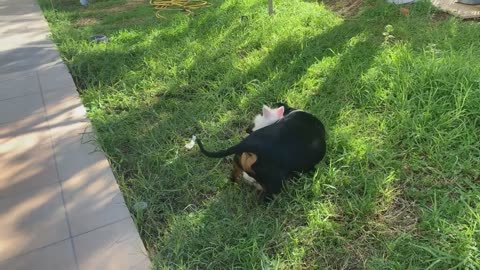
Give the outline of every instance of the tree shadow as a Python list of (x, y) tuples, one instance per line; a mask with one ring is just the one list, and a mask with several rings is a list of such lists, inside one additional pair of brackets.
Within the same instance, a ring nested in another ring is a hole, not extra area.
[[(316, 114), (331, 132), (337, 128), (344, 112), (362, 107), (363, 100), (375, 99), (373, 91), (366, 91), (358, 98), (362, 78), (374, 64), (376, 57), (384, 50), (382, 33), (385, 25), (405, 20), (394, 6), (363, 11), (357, 16), (327, 27), (322, 32), (303, 38), (290, 37), (289, 33), (264, 52), (257, 64), (239, 70), (237, 65), (244, 55), (259, 51), (266, 44), (254, 39), (247, 41), (249, 23), (240, 23), (241, 11), (225, 17), (223, 11), (236, 11), (233, 7), (205, 10), (181, 29), (156, 31), (150, 26), (144, 31), (151, 36), (151, 42), (135, 46), (135, 36), (124, 38), (125, 44), (133, 44), (129, 51), (118, 48), (104, 52), (87, 50), (80, 55), (72, 51), (71, 67), (78, 78), (95, 73), (92, 77), (86, 76), (84, 100), (92, 110), (92, 120), (99, 133), (98, 140), (110, 159), (141, 233), (157, 264), (170, 267), (205, 268), (252, 267), (252, 261), (257, 269), (265, 264), (273, 264), (282, 254), (298, 252), (297, 262), (339, 268), (356, 268), (384, 247), (375, 240), (361, 242), (366, 237), (375, 237), (362, 234), (378, 216), (378, 201), (384, 190), (394, 184), (380, 184), (391, 176), (392, 168), (382, 167), (373, 156), (346, 165), (334, 157), (350, 151), (348, 138), (340, 142), (330, 140), (326, 166), (321, 165), (314, 176), (303, 176), (300, 181), (290, 184), (274, 203), (268, 206), (257, 205), (254, 193), (240, 185), (231, 185), (219, 180), (225, 179), (229, 168), (228, 162), (207, 159), (195, 151), (186, 151), (183, 146), (193, 133), (204, 138), (210, 148), (222, 148), (239, 141), (247, 124), (260, 109), (262, 104), (283, 101)], [(150, 50), (161, 53), (168, 51), (175, 54), (157, 66), (145, 64), (144, 59), (161, 62), (159, 58), (150, 57)], [(335, 182), (329, 177), (341, 173), (340, 166), (355, 167), (365, 175), (345, 175)], [(149, 207), (141, 212), (131, 207), (139, 201), (147, 202)], [(141, 80), (153, 75), (157, 81), (145, 86)], [(326, 240), (329, 245), (310, 243), (309, 238)], [(110, 65), (111, 59), (122, 59), (123, 65)], [(175, 19), (162, 25), (173, 26), (183, 19)], [(384, 151), (390, 151), (391, 146), (378, 143)], [(302, 87), (313, 80), (316, 87)], [(207, 25), (222, 25), (223, 29), (218, 30)], [(307, 224), (314, 224), (318, 231), (312, 231)], [(359, 239), (360, 244), (351, 243), (351, 239)], [(118, 96), (126, 102), (115, 102)], [(198, 44), (190, 45), (190, 40), (196, 40)], [(369, 138), (367, 133), (358, 140)], [(127, 77), (132, 72), (140, 75)], [(186, 58), (190, 59), (186, 64), (181, 61)], [(156, 88), (149, 93), (147, 87)], [(358, 117), (360, 122), (369, 120)], [(232, 56), (232, 47), (237, 49)], [(360, 246), (366, 242), (371, 246)], [(417, 44), (426, 45), (423, 40)], [(96, 106), (104, 106), (100, 111)], [(395, 198), (401, 200), (402, 194)]]
[[(222, 56), (222, 52), (198, 55), (184, 75), (188, 79), (183, 83), (171, 85), (159, 94), (156, 100), (148, 106), (135, 108), (119, 108), (117, 115), (101, 121), (93, 120), (99, 132), (99, 139), (113, 163), (124, 190), (132, 190), (125, 195), (130, 206), (139, 201), (147, 201), (151, 210), (135, 214), (143, 239), (160, 239), (165, 246), (155, 256), (155, 262), (170, 262), (169, 266), (188, 260), (199, 246), (199, 241), (214, 238), (225, 243), (213, 246), (204, 256), (220, 256), (215, 252), (227, 245), (235, 246), (234, 241), (245, 241), (258, 244), (258, 250), (267, 256), (273, 256), (279, 247), (270, 241), (272, 234), (259, 237), (252, 232), (261, 223), (261, 228), (278, 236), (288, 232), (279, 230), (279, 220), (295, 219), (293, 214), (276, 212), (288, 203), (293, 207), (304, 207), (303, 203), (292, 199), (295, 187), (304, 183), (294, 184), (283, 196), (291, 199), (280, 200), (282, 207), (275, 204), (269, 207), (268, 223), (261, 220), (266, 206), (256, 205), (254, 192), (243, 190), (243, 186), (230, 185), (217, 181), (226, 177), (229, 164), (222, 161), (206, 159), (195, 151), (190, 152), (182, 148), (186, 139), (195, 134), (205, 139), (211, 148), (222, 148), (239, 140), (249, 121), (264, 103), (270, 103), (286, 99), (288, 94), (308, 72), (310, 67), (328, 57), (339, 55), (337, 63), (327, 72), (319, 74), (324, 83), (315, 91), (307, 94), (308, 98), (294, 103), (318, 116), (330, 127), (334, 126), (339, 113), (344, 107), (352, 105), (350, 99), (344, 97), (351, 93), (347, 87), (354, 83), (368, 70), (381, 47), (383, 26), (355, 21), (346, 21), (317, 36), (309, 38), (302, 42), (291, 40), (280, 42), (267, 54), (257, 66), (233, 77), (226, 67), (235, 68), (228, 57), (215, 73), (198, 78), (198, 72), (204, 67)], [(297, 225), (307, 222), (302, 215), (314, 210), (314, 199), (322, 196), (309, 193), (310, 198), (307, 208), (297, 213)], [(256, 79), (262, 86), (255, 94), (246, 94), (246, 83)], [(226, 267), (228, 252), (223, 251), (223, 259), (208, 265), (199, 264), (195, 267)], [(202, 211), (203, 218), (197, 223), (189, 224), (185, 216), (196, 211)], [(373, 204), (377, 193), (373, 190), (371, 196), (365, 197), (365, 204)], [(185, 219), (186, 224), (170, 228), (172, 220)], [(244, 219), (250, 216), (250, 223), (240, 229), (238, 219)], [(217, 94), (202, 89), (208, 88), (210, 83), (219, 88)], [(237, 211), (239, 216), (230, 222), (218, 223), (232, 218), (231, 211)], [(224, 35), (223, 40), (230, 40), (236, 34), (232, 31)], [(200, 168), (213, 168), (200, 176), (196, 171)], [(123, 58), (126, 53), (117, 51), (113, 58)], [(181, 39), (189, 36), (187, 31), (179, 35), (174, 39)], [(304, 182), (310, 186), (314, 180), (305, 176)], [(181, 243), (172, 243), (178, 240), (178, 234), (185, 235)], [(92, 55), (85, 54), (81, 57), (87, 62)], [(247, 212), (237, 205), (250, 205)], [(173, 250), (178, 244), (186, 250)], [(238, 117), (247, 111), (247, 118)], [(157, 245), (147, 240), (147, 246)], [(227, 119), (221, 116), (228, 111)], [(243, 42), (239, 40), (233, 43), (239, 45)], [(239, 257), (238, 266), (243, 264)], [(137, 134), (139, 130), (143, 130), (142, 135)], [(260, 265), (260, 258), (255, 261)], [(242, 103), (239, 111), (240, 98)]]

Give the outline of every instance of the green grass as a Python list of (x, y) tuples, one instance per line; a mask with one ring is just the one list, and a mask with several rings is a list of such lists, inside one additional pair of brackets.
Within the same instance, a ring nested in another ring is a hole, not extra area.
[[(480, 269), (480, 26), (474, 22), (464, 22), (440, 14), (425, 1), (412, 5), (410, 17), (402, 16), (397, 6), (374, 0), (366, 1), (356, 17), (342, 19), (320, 3), (297, 0), (275, 0), (276, 16), (268, 17), (265, 0), (211, 0), (211, 6), (190, 16), (171, 12), (167, 19), (157, 19), (149, 4), (118, 0), (96, 1), (86, 9), (79, 6), (76, 0), (40, 0), (55, 40), (79, 87), (90, 118), (98, 133), (98, 143), (108, 156), (153, 262), (158, 269), (427, 269)], [(244, 136), (244, 130), (264, 103), (270, 103), (282, 101), (314, 113), (325, 123), (328, 133), (328, 154), (316, 172), (292, 183), (269, 205), (259, 204), (251, 187), (227, 183), (230, 166), (226, 161), (205, 158), (197, 150), (188, 151), (183, 147), (193, 134), (199, 135), (210, 149), (219, 149), (237, 142)], [(90, 44), (87, 37), (101, 33), (111, 38), (109, 44)], [(147, 210), (135, 210), (132, 205), (140, 201), (148, 202)], [(385, 39), (382, 32), (391, 24), (393, 39)]]

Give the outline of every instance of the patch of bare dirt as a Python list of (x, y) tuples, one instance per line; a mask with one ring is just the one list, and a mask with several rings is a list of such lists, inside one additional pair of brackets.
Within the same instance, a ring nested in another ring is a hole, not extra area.
[(94, 25), (99, 23), (99, 20), (97, 18), (89, 17), (84, 17), (86, 18), (82, 18), (78, 19), (75, 23), (75, 26), (85, 26)]
[(405, 199), (400, 197), (395, 197), (387, 209), (378, 214), (375, 220), (375, 223), (385, 225), (381, 227), (381, 232), (392, 235), (396, 235), (400, 233), (411, 232), (416, 229), (416, 225), (418, 221), (418, 215), (416, 207), (414, 203)]
[(135, 7), (142, 4), (147, 3), (146, 0), (127, 0), (127, 2), (123, 4), (109, 6), (107, 7), (95, 9), (98, 11), (115, 12), (119, 12), (126, 11)]
[(443, 21), (447, 19), (451, 16), (449, 13), (441, 11), (439, 11), (434, 13), (433, 13), (431, 17), (431, 20), (435, 22), (439, 22)]
[(145, 22), (145, 19), (143, 18), (133, 17), (135, 18), (131, 18), (122, 22), (121, 25), (126, 27), (129, 26), (140, 25)]
[(363, 0), (316, 0), (319, 2), (324, 4), (335, 12), (342, 16), (347, 17), (353, 16), (357, 13), (363, 2)]

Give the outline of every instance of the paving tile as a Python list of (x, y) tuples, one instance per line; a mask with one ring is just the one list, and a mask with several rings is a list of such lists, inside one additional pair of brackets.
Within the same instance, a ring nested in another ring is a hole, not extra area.
[(0, 83), (1, 83), (6, 80), (21, 78), (22, 77), (27, 76), (32, 73), (34, 72), (30, 70), (24, 70), (24, 71), (12, 73), (0, 73)]
[(28, 144), (44, 144), (51, 143), (49, 129), (47, 120), (44, 114), (35, 114), (26, 117), (17, 121), (1, 124), (0, 125), (0, 144), (6, 144), (12, 140), (21, 140)]
[(55, 161), (51, 144), (42, 142), (38, 143), (25, 137), (18, 137), (0, 145), (0, 173), (0, 199), (19, 192), (32, 191), (36, 190), (41, 187), (58, 182), (58, 178)]
[[(47, 22), (43, 20), (33, 19), (27, 19), (23, 18), (14, 23), (11, 22), (7, 23), (8, 22), (2, 23), (0, 19), (0, 32), (3, 36), (2, 38), (12, 37), (16, 36), (31, 37), (31, 32), (32, 33), (38, 34), (38, 37), (42, 37), (44, 39), (50, 35), (49, 31), (44, 26), (48, 26)], [(25, 38), (23, 42), (27, 41), (31, 42), (32, 41)], [(12, 48), (10, 44), (5, 48)], [(24, 35), (29, 33), (30, 35)], [(4, 36), (8, 34), (10, 36)]]
[[(3, 81), (7, 80), (21, 78), (27, 76), (32, 73), (35, 73), (36, 71), (36, 67), (32, 67), (32, 68), (27, 67), (22, 70), (21, 70), (14, 72), (1, 72), (0, 75), (0, 85)], [(47, 66), (49, 65), (53, 65), (56, 63), (48, 63)], [(0, 49), (0, 55), (1, 53), (1, 47)]]
[(25, 3), (15, 5), (7, 4), (9, 5), (2, 4), (2, 14), (8, 14), (6, 15), (11, 16), (18, 15), (16, 16), (26, 15), (38, 12), (39, 11), (39, 7), (33, 2), (27, 3), (29, 2), (23, 2)]
[[(75, 262), (77, 257), (81, 269), (148, 269), (149, 262), (144, 249), (105, 156), (96, 150), (92, 144), (84, 143), (92, 137), (80, 135), (83, 131), (91, 132), (91, 126), (68, 70), (62, 61), (55, 45), (49, 38), (50, 32), (35, 0), (0, 0), (0, 172), (0, 269), (63, 269), (79, 269)], [(78, 249), (76, 258), (72, 240)], [(70, 235), (77, 235), (74, 241)]]
[(0, 73), (6, 73), (23, 71), (33, 69), (37, 69), (55, 62), (60, 63), (61, 61), (58, 51), (53, 43), (45, 38), (45, 34), (37, 33), (31, 33), (27, 32), (20, 35), (8, 35), (2, 34), (0, 40), (0, 44), (10, 44), (7, 46), (1, 46), (0, 55)]
[(5, 270), (72, 270), (76, 270), (76, 265), (74, 257), (74, 253), (71, 241), (71, 238), (58, 243), (52, 244), (52, 245), (35, 250), (27, 254), (10, 259), (0, 264), (0, 269)]
[(480, 5), (469, 5), (460, 3), (456, 0), (432, 0), (431, 3), (439, 9), (464, 19), (472, 19), (479, 18), (480, 16)]
[(74, 238), (74, 244), (79, 264), (79, 270), (86, 270), (97, 269), (108, 270), (121, 270), (125, 269), (134, 270), (144, 270), (149, 269), (150, 265), (144, 248), (132, 220), (129, 218), (119, 222), (109, 225)]
[(42, 89), (42, 91), (46, 92), (54, 90), (57, 91), (60, 89), (64, 91), (68, 91), (70, 92), (73, 88), (74, 92), (76, 88), (70, 73), (67, 68), (64, 64), (60, 64), (53, 67), (47, 69), (43, 69), (38, 72)]
[(51, 130), (51, 134), (55, 141), (65, 137), (71, 137), (76, 135), (80, 132), (84, 132), (91, 125), (86, 117), (86, 111), (77, 93), (74, 89), (63, 91), (62, 90), (56, 91), (52, 91), (44, 93), (44, 97), (47, 116)]
[(10, 0), (0, 0), (0, 7), (2, 4), (6, 4), (8, 3), (10, 5), (19, 5), (32, 4), (32, 0), (17, 0), (13, 2)]
[(53, 184), (31, 192), (15, 193), (6, 198), (0, 199), (0, 262), (7, 259), (68, 238), (69, 234), (65, 214), (61, 193), (61, 189), (59, 184)]
[[(30, 19), (40, 19), (38, 15), (38, 12), (34, 10), (34, 6), (30, 7), (21, 7), (19, 8), (24, 9), (21, 13), (21, 18), (18, 17), (20, 16), (14, 13), (18, 13), (19, 12), (12, 13), (5, 12), (7, 11), (6, 5), (4, 4), (1, 5), (0, 6), (1, 10), (0, 23), (4, 24), (7, 23), (16, 23), (16, 22), (25, 20)], [(27, 10), (27, 9), (31, 9), (31, 12)], [(3, 1), (7, 1), (5, 0), (0, 0), (0, 2)], [(10, 5), (10, 3), (7, 4)], [(12, 0), (7, 0), (10, 1)]]
[(42, 186), (58, 182), (58, 178), (56, 168), (47, 122), (43, 115), (33, 115), (21, 120), (0, 125), (0, 198), (4, 197), (12, 193), (33, 190)]
[(130, 214), (126, 206), (121, 193), (107, 161), (104, 159), (96, 163), (92, 163), (62, 182), (62, 186), (65, 200), (65, 204), (69, 218), (72, 235), (77, 235), (117, 221), (130, 216)]
[(36, 73), (31, 72), (26, 76), (8, 80), (0, 81), (0, 100), (23, 96), (26, 95), (36, 93), (40, 93), (40, 87)]
[(75, 130), (70, 136), (62, 138), (54, 142), (54, 148), (59, 176), (61, 181), (69, 179), (85, 171), (109, 168), (109, 164), (104, 155), (97, 147), (92, 140), (93, 140), (93, 135), (89, 133), (81, 134), (81, 130)]
[[(56, 45), (49, 38), (50, 34), (49, 31), (31, 28), (37, 23), (33, 20), (23, 19), (22, 22), (23, 26), (19, 26), (16, 24), (3, 23), (0, 19), (0, 41), (2, 41), (2, 45), (0, 48), (1, 53), (9, 52), (8, 58), (2, 59), (2, 65), (6, 59), (17, 59), (24, 55), (29, 57), (44, 54), (47, 50), (54, 55), (59, 55)], [(26, 56), (24, 60), (29, 60)], [(26, 52), (29, 54), (22, 54)], [(21, 29), (26, 29), (26, 31)]]
[(42, 98), (40, 94), (32, 94), (26, 96), (18, 97), (0, 101), (0, 124), (17, 121), (27, 117), (31, 115), (40, 114), (40, 115), (44, 114), (44, 108)]

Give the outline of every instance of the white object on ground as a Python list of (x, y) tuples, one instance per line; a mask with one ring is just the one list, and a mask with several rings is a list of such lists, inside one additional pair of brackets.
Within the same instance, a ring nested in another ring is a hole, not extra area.
[(80, 0), (80, 4), (83, 6), (87, 6), (88, 4), (88, 0)]
[(186, 148), (190, 150), (191, 149), (195, 146), (196, 138), (195, 134), (194, 136), (193, 134), (192, 138), (189, 143), (186, 144), (185, 147)]
[(148, 207), (148, 203), (143, 201), (140, 201), (134, 204), (134, 209), (137, 211), (146, 209)]

